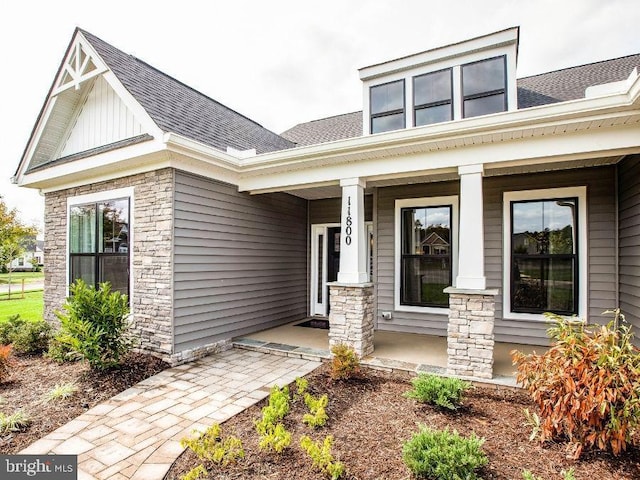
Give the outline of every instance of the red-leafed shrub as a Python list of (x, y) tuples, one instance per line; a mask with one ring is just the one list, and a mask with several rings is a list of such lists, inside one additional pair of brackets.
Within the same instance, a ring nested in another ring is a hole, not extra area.
[(12, 345), (0, 345), (0, 383), (6, 380), (10, 373), (11, 363)]
[(616, 311), (616, 321), (604, 326), (567, 321), (556, 315), (548, 315), (554, 323), (548, 334), (554, 340), (547, 353), (526, 355), (515, 350), (511, 352), (514, 364), (518, 367), (517, 380), (529, 391), (540, 410), (540, 441), (555, 439), (568, 439), (575, 458), (579, 457), (584, 449), (593, 448), (612, 451), (616, 456), (624, 450), (631, 441), (634, 430), (640, 423), (640, 353), (631, 343), (632, 335), (626, 325), (618, 325), (619, 311)]

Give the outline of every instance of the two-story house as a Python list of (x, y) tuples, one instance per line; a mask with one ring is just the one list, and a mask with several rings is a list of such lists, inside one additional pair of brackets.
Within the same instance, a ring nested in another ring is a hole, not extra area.
[(104, 280), (130, 296), (133, 324), (145, 348), (177, 363), (229, 345), (232, 338), (310, 316), (329, 317), (329, 342), (349, 342), (363, 355), (371, 354), (376, 331), (408, 332), (447, 337), (449, 374), (491, 377), (494, 340), (543, 345), (547, 342), (543, 311), (600, 321), (602, 310), (619, 305), (633, 324), (640, 327), (640, 105), (639, 54), (516, 79), (519, 28), (509, 29), (360, 69), (363, 110), (298, 125), (279, 135), (82, 30), (75, 31), (14, 177), (18, 185), (41, 189), (45, 195), (46, 262), (45, 307), (48, 320), (64, 301), (70, 283), (79, 277), (94, 285)]

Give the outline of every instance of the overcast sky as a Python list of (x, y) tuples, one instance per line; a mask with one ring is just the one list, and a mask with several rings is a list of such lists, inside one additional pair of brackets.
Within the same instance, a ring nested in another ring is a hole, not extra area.
[(0, 193), (11, 207), (19, 208), (23, 221), (42, 223), (44, 201), (37, 192), (13, 186), (8, 180), (14, 173), (46, 95), (76, 26), (80, 26), (120, 49), (135, 56), (278, 133), (298, 123), (361, 109), (362, 93), (357, 68), (515, 26), (520, 26), (518, 77), (640, 52), (640, 5), (637, 0), (501, 0), (422, 0), (224, 1), (113, 0), (106, 2), (63, 0), (39, 0), (29, 1), (5, 0), (0, 21), (0, 43), (2, 66), (0, 73)]

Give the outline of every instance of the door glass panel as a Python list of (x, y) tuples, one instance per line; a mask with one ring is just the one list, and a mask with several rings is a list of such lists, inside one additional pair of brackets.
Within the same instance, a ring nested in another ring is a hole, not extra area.
[(318, 235), (317, 248), (318, 255), (317, 272), (317, 277), (316, 281), (317, 289), (317, 303), (323, 303), (323, 292), (324, 288), (323, 284), (324, 266), (324, 235)]

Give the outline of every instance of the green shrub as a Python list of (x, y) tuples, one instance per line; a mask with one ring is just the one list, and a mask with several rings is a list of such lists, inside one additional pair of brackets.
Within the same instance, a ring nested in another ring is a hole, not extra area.
[(295, 393), (296, 398), (304, 395), (306, 392), (308, 388), (309, 383), (307, 379), (303, 377), (298, 377), (295, 379), (296, 389), (296, 395)]
[(7, 321), (0, 322), (0, 343), (5, 344), (12, 344), (15, 352), (23, 354), (33, 354), (40, 353), (47, 350), (51, 335), (51, 326), (43, 320), (26, 320), (21, 318), (19, 314), (11, 316)]
[(202, 480), (207, 478), (208, 473), (202, 464), (201, 464), (196, 467), (192, 469), (184, 475), (180, 477), (180, 480)]
[(302, 448), (311, 458), (315, 467), (327, 475), (333, 480), (339, 479), (345, 472), (345, 468), (343, 462), (335, 461), (331, 452), (333, 437), (330, 435), (324, 438), (322, 445), (318, 442), (313, 442), (311, 438), (307, 436), (303, 436), (301, 439), (300, 444)]
[(474, 480), (479, 478), (475, 472), (489, 462), (482, 448), (484, 440), (473, 435), (469, 438), (460, 437), (456, 431), (450, 432), (448, 430), (438, 431), (422, 426), (419, 432), (413, 435), (411, 439), (403, 444), (403, 460), (408, 467), (416, 476), (436, 480)]
[(219, 424), (212, 424), (206, 431), (191, 439), (182, 439), (180, 443), (183, 448), (188, 447), (202, 460), (207, 460), (223, 466), (235, 461), (239, 458), (244, 458), (244, 451), (241, 440), (234, 436), (222, 437), (222, 429)]
[(62, 335), (59, 331), (51, 339), (49, 343), (49, 347), (45, 355), (47, 357), (57, 362), (61, 363), (71, 361), (79, 360), (80, 357), (72, 351), (70, 346), (68, 344), (64, 343), (57, 338)]
[(585, 448), (610, 449), (615, 456), (622, 452), (632, 440), (634, 431), (640, 424), (640, 354), (631, 342), (632, 336), (627, 326), (612, 322), (605, 326), (589, 326), (579, 322), (567, 321), (556, 315), (547, 315), (554, 322), (548, 333), (553, 340), (552, 345), (543, 355), (525, 355), (516, 351), (511, 352), (518, 371), (517, 379), (531, 394), (540, 411), (540, 441), (566, 438), (570, 440), (574, 458), (578, 458)]
[(330, 375), (333, 380), (346, 380), (359, 373), (360, 359), (353, 348), (343, 343), (339, 343), (331, 348), (332, 357)]
[(313, 428), (324, 426), (328, 419), (325, 409), (328, 404), (328, 396), (325, 394), (320, 397), (316, 398), (306, 392), (304, 399), (306, 405), (310, 412), (309, 414), (304, 414), (302, 422)]
[(282, 423), (278, 423), (288, 414), (290, 408), (289, 401), (289, 388), (286, 386), (281, 389), (276, 384), (271, 390), (267, 406), (263, 407), (261, 419), (255, 422), (256, 430), (260, 436), (259, 446), (261, 450), (268, 450), (280, 453), (291, 444), (291, 433), (287, 431)]
[(413, 389), (405, 393), (404, 396), (418, 401), (423, 403), (427, 403), (451, 410), (455, 410), (460, 404), (464, 393), (471, 388), (471, 383), (455, 378), (447, 378), (429, 374), (420, 374), (419, 376), (412, 379)]
[(55, 339), (68, 347), (73, 355), (87, 360), (91, 368), (95, 370), (104, 370), (119, 365), (121, 359), (132, 347), (134, 343), (128, 335), (128, 325), (127, 318), (129, 313), (128, 300), (127, 296), (118, 292), (111, 292), (109, 283), (101, 283), (97, 291), (93, 286), (89, 286), (80, 279), (70, 286), (70, 295), (63, 307), (64, 311), (55, 312), (61, 323), (61, 330)]

